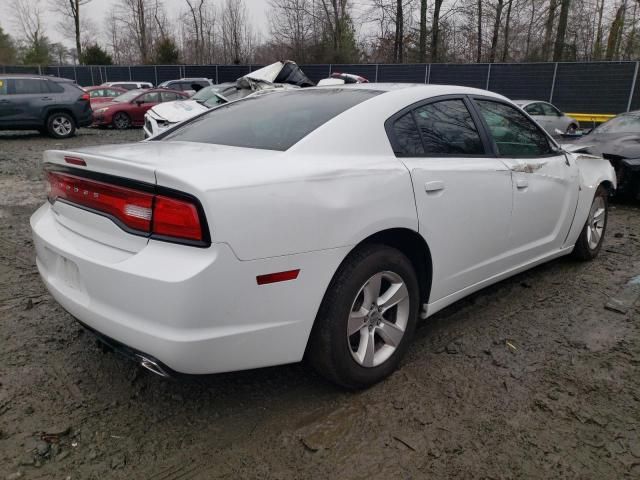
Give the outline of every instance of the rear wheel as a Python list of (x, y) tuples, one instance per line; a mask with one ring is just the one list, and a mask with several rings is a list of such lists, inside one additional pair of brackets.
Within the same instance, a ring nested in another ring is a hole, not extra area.
[(353, 252), (345, 261), (336, 274), (323, 300), (310, 341), (307, 358), (317, 371), (331, 381), (348, 388), (364, 388), (382, 380), (395, 370), (410, 344), (416, 326), (419, 304), (419, 290), (416, 275), (411, 262), (398, 250), (382, 245), (366, 245)]
[(115, 128), (120, 130), (127, 129), (131, 126), (131, 121), (130, 116), (123, 112), (117, 112), (113, 117), (112, 123)]
[(566, 134), (572, 135), (575, 134), (578, 128), (578, 125), (574, 124), (570, 124), (567, 128), (566, 130)]
[(50, 136), (60, 139), (64, 138), (68, 138), (74, 135), (76, 128), (74, 120), (69, 114), (62, 112), (54, 112), (47, 117), (46, 128)]
[(576, 243), (572, 253), (575, 258), (582, 260), (592, 260), (597, 256), (601, 248), (606, 230), (608, 214), (608, 193), (606, 188), (601, 184), (596, 191), (589, 213), (587, 221)]

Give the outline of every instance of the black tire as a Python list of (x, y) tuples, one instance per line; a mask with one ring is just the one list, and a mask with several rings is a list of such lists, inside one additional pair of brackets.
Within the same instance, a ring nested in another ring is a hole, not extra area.
[[(383, 245), (364, 245), (351, 253), (337, 271), (326, 293), (320, 308), (312, 331), (306, 356), (307, 361), (323, 376), (338, 385), (351, 389), (365, 388), (382, 380), (391, 374), (397, 367), (411, 342), (415, 330), (419, 308), (419, 287), (415, 271), (409, 259), (399, 250)], [(407, 289), (408, 295), (408, 317), (404, 332), (393, 353), (379, 365), (366, 367), (355, 361), (347, 330), (347, 324), (354, 301), (371, 277), (382, 272), (390, 272), (400, 277)]]
[(46, 130), (51, 137), (58, 139), (62, 139), (71, 137), (75, 134), (76, 128), (75, 122), (72, 116), (64, 112), (53, 112), (47, 117), (46, 126)]
[(119, 112), (114, 115), (112, 121), (114, 128), (119, 130), (123, 130), (127, 129), (131, 127), (131, 119), (129, 115), (124, 112)]
[(579, 128), (577, 124), (573, 124), (572, 122), (567, 128), (565, 133), (568, 134), (575, 134), (575, 133), (578, 129)]
[[(572, 252), (573, 257), (579, 260), (585, 261), (594, 259), (598, 254), (601, 248), (605, 236), (608, 217), (608, 190), (601, 184), (597, 189), (590, 209), (588, 218), (576, 243)], [(593, 223), (594, 206), (597, 202), (603, 202), (604, 210), (604, 219), (600, 223), (602, 228), (600, 236), (597, 244), (590, 244), (589, 240), (591, 235), (589, 231)]]

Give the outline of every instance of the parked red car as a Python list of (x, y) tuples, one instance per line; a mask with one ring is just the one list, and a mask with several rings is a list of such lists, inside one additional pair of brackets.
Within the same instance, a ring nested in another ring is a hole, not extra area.
[(96, 105), (105, 103), (110, 102), (116, 97), (122, 94), (127, 92), (127, 90), (123, 88), (119, 87), (91, 86), (93, 87), (85, 87), (84, 89), (90, 96), (90, 102), (93, 109), (97, 108)]
[(164, 89), (148, 89), (130, 90), (115, 98), (109, 103), (100, 105), (94, 110), (93, 119), (93, 125), (104, 127), (107, 126), (112, 126), (117, 129), (124, 129), (134, 126), (142, 126), (144, 123), (144, 116), (147, 110), (160, 103), (184, 99), (188, 99), (189, 95), (183, 92)]

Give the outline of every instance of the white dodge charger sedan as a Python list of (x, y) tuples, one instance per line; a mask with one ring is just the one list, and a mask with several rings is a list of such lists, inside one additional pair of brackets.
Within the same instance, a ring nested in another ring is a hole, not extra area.
[(609, 163), (601, 158), (564, 152), (534, 121), (505, 98), (492, 92), (455, 86), (364, 84), (288, 91), (247, 98), (207, 112), (154, 138), (141, 143), (45, 152), (44, 163), (50, 188), (47, 201), (31, 218), (39, 272), (52, 295), (68, 312), (106, 341), (160, 375), (214, 373), (298, 362), (305, 357), (325, 377), (348, 388), (367, 387), (392, 373), (409, 347), (419, 317), (425, 318), (470, 293), (543, 262), (572, 252), (579, 259), (593, 259), (600, 250), (606, 226), (608, 194), (615, 188), (615, 175)]

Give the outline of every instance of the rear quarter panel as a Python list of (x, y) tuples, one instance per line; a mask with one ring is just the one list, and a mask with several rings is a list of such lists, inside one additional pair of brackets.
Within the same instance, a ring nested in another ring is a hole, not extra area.
[(367, 157), (296, 155), (283, 152), (269, 157), (267, 161), (258, 158), (245, 162), (241, 169), (231, 164), (203, 166), (200, 170), (157, 170), (158, 184), (194, 193), (203, 203), (213, 241), (228, 243), (241, 261), (355, 245), (370, 235), (388, 228), (408, 228), (417, 231), (417, 218), (410, 176), (405, 167), (392, 156)]

